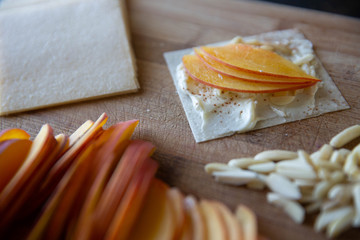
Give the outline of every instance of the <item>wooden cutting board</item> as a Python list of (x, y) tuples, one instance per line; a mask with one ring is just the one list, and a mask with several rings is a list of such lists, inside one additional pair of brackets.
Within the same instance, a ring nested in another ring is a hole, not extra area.
[[(360, 19), (350, 18), (336, 15), (266, 3), (249, 1), (151, 0), (128, 0), (131, 40), (137, 60), (138, 74), (141, 90), (137, 93), (17, 114), (0, 118), (0, 129), (19, 127), (26, 130), (34, 137), (43, 123), (50, 123), (56, 133), (70, 134), (87, 119), (95, 120), (104, 111), (110, 116), (107, 126), (123, 120), (140, 119), (140, 124), (133, 137), (151, 141), (158, 147), (154, 158), (160, 162), (159, 177), (171, 185), (179, 187), (183, 192), (199, 197), (221, 200), (233, 209), (240, 203), (250, 206), (258, 216), (260, 232), (272, 239), (318, 239), (325, 239), (325, 235), (314, 232), (311, 225), (314, 219), (311, 215), (304, 225), (298, 225), (293, 222), (280, 210), (266, 203), (265, 192), (218, 184), (203, 171), (204, 164), (211, 162), (226, 162), (233, 158), (251, 156), (263, 150), (278, 148), (292, 150), (303, 149), (309, 152), (317, 150), (322, 144), (326, 143), (339, 131), (351, 125), (360, 123), (360, 47)], [(349, 104), (351, 109), (301, 121), (233, 136), (196, 145), (182, 107), (163, 57), (164, 52), (230, 39), (238, 35), (251, 35), (288, 28), (299, 28), (313, 43), (317, 54)], [(349, 230), (340, 239), (360, 239), (360, 230)]]

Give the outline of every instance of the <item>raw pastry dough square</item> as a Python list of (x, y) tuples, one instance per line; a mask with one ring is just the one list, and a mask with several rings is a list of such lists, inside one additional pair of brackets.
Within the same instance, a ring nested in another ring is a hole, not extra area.
[(115, 0), (52, 0), (24, 6), (4, 9), (0, 10), (0, 115), (77, 101), (137, 91), (139, 86), (136, 76), (135, 64), (131, 47), (129, 41), (125, 22), (123, 1)]

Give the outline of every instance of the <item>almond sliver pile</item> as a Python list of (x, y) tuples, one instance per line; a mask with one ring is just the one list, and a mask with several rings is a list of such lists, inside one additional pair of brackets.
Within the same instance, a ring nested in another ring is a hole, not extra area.
[(205, 171), (213, 176), (217, 182), (234, 185), (245, 185), (249, 188), (261, 190), (267, 188), (271, 191), (267, 193), (267, 201), (283, 209), (296, 223), (303, 223), (306, 213), (318, 213), (313, 229), (319, 232), (326, 231), (326, 235), (331, 238), (337, 236), (347, 229), (352, 227), (356, 228), (360, 227), (360, 143), (351, 150), (342, 147), (360, 136), (360, 125), (355, 125), (344, 130), (332, 138), (329, 144), (325, 144), (317, 151), (311, 154), (303, 150), (295, 152), (283, 150), (270, 150), (259, 153), (253, 157), (247, 158), (231, 159), (228, 164), (220, 163), (210, 163), (205, 166)]

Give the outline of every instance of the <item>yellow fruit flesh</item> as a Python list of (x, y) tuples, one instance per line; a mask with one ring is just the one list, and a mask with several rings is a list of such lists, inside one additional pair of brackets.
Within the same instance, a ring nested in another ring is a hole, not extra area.
[(218, 61), (231, 67), (249, 71), (266, 75), (280, 76), (284, 76), (298, 78), (306, 78), (312, 80), (317, 80), (310, 75), (306, 74), (303, 70), (296, 65), (290, 61), (275, 53), (271, 51), (243, 44), (230, 44), (225, 46), (219, 47), (201, 47), (202, 50), (210, 56), (211, 56)]
[(304, 78), (298, 78), (278, 76), (267, 75), (259, 73), (252, 72), (238, 68), (238, 69), (230, 67), (227, 65), (215, 60), (200, 49), (198, 48), (194, 50), (196, 55), (209, 67), (213, 70), (221, 74), (226, 75), (230, 77), (238, 78), (239, 80), (255, 82), (263, 83), (284, 84), (303, 84), (310, 83), (311, 80)]
[(183, 63), (186, 70), (190, 77), (209, 86), (221, 89), (240, 92), (266, 93), (285, 91), (303, 88), (310, 87), (313, 83), (307, 84), (282, 84), (260, 83), (254, 82), (244, 81), (223, 75), (216, 72), (207, 67), (197, 56), (193, 55), (185, 55), (183, 58)]

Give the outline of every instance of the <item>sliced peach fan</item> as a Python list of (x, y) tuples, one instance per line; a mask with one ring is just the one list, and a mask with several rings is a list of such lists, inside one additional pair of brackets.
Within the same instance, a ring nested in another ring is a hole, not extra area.
[[(96, 122), (89, 120), (82, 125), (69, 137), (63, 134), (55, 136), (49, 123), (43, 126), (33, 141), (26, 138), (31, 136), (21, 129), (6, 129), (6, 140), (0, 142), (0, 238), (14, 239), (25, 238), (30, 240), (51, 239), (128, 239), (135, 240), (184, 239), (247, 239), (249, 231), (257, 228), (255, 221), (247, 222), (238, 217), (238, 211), (234, 214), (224, 205), (217, 202), (203, 199), (198, 201), (190, 195), (185, 197), (178, 188), (169, 186), (155, 177), (158, 163), (150, 157), (155, 150), (152, 143), (141, 140), (130, 140), (139, 120), (132, 120), (115, 124), (106, 129), (102, 128), (108, 117), (104, 112)], [(23, 233), (18, 233), (17, 228), (19, 218), (23, 224), (34, 224)], [(258, 233), (254, 232), (254, 239), (258, 239)], [(56, 165), (61, 159), (61, 168)], [(72, 161), (64, 161), (64, 156)], [(47, 185), (52, 187), (48, 193)], [(61, 175), (57, 170), (62, 168)], [(55, 179), (52, 174), (59, 175)], [(51, 171), (56, 166), (57, 171)]]
[(305, 84), (310, 83), (314, 81), (321, 81), (317, 79), (299, 78), (279, 76), (266, 75), (258, 73), (252, 72), (238, 68), (233, 68), (221, 62), (215, 60), (207, 54), (200, 48), (195, 48), (194, 50), (196, 55), (210, 68), (215, 71), (223, 75), (239, 79), (239, 80), (255, 82), (263, 83), (284, 84)]
[(290, 61), (275, 53), (271, 51), (239, 43), (240, 44), (230, 44), (225, 46), (217, 47), (201, 47), (205, 54), (217, 61), (222, 63), (234, 69), (238, 69), (260, 74), (273, 76), (284, 77), (288, 77), (304, 79), (308, 79), (312, 81), (319, 81), (318, 79), (312, 76), (307, 74), (299, 67)]
[(193, 55), (185, 55), (183, 58), (183, 63), (186, 71), (191, 78), (204, 84), (213, 87), (226, 90), (239, 92), (260, 93), (269, 93), (299, 89), (309, 87), (315, 84), (314, 82), (306, 84), (283, 84), (261, 83), (256, 82), (244, 81), (231, 77), (224, 75), (222, 75), (212, 70), (203, 63), (197, 56)]

